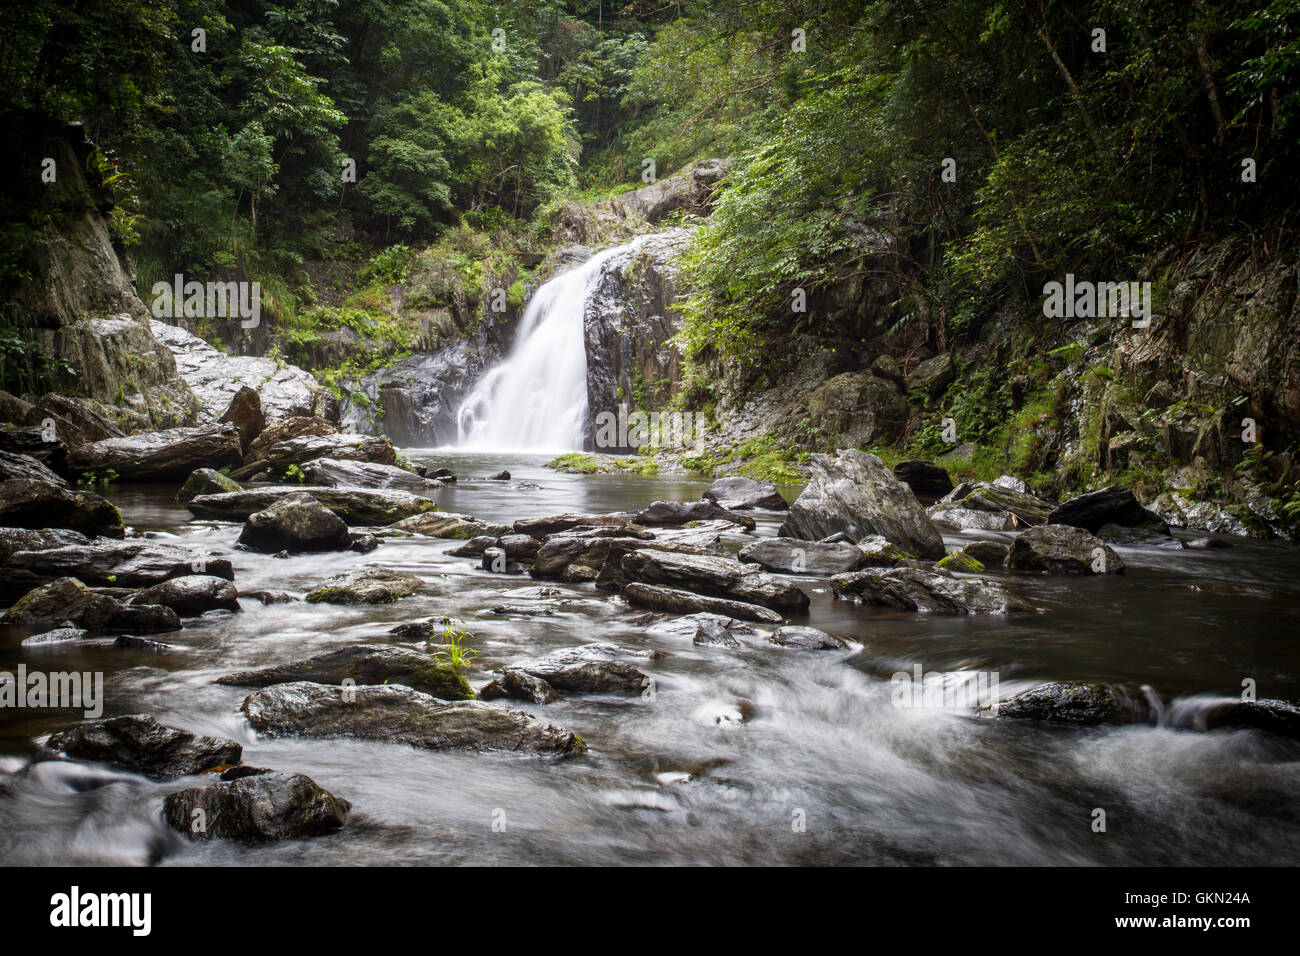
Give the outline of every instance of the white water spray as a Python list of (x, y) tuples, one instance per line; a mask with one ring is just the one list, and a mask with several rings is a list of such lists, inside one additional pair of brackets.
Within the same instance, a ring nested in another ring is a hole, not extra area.
[(510, 353), (480, 379), (462, 403), (457, 414), (459, 447), (504, 451), (563, 452), (583, 449), (588, 412), (586, 353), (583, 322), (587, 303), (609, 260), (635, 249), (640, 239), (602, 252), (580, 265), (555, 276), (540, 287), (527, 306)]

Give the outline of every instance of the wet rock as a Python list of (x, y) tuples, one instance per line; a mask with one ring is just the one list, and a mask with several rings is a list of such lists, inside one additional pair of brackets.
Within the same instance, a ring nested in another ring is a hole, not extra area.
[(1021, 525), (1017, 518), (1009, 512), (979, 510), (959, 508), (940, 508), (931, 511), (930, 517), (935, 524), (958, 530), (1006, 531), (1013, 530)]
[(509, 534), (499, 537), (499, 545), (509, 559), (530, 562), (534, 561), (542, 543), (537, 539), (527, 535), (519, 534)]
[(58, 528), (81, 532), (89, 536), (124, 537), (123, 517), (116, 507), (105, 498), (92, 492), (68, 488), (64, 485), (27, 479), (0, 480), (0, 526), (31, 529)]
[(1131, 723), (1135, 718), (1134, 706), (1107, 686), (1098, 682), (1051, 682), (1031, 689), (998, 704), (996, 716), (1090, 725), (1106, 723)]
[(908, 389), (922, 392), (932, 397), (939, 395), (955, 380), (957, 369), (950, 353), (943, 353), (923, 362), (906, 375), (905, 384)]
[(434, 656), (411, 649), (388, 645), (360, 644), (279, 665), (227, 675), (218, 679), (216, 683), (229, 686), (264, 687), (282, 683), (309, 681), (320, 684), (341, 685), (346, 679), (358, 684), (401, 684), (444, 700), (474, 699), (474, 693), (457, 670)]
[(892, 443), (899, 437), (907, 421), (908, 403), (895, 383), (866, 372), (848, 371), (834, 376), (817, 387), (803, 400), (803, 417), (809, 426), (828, 438), (828, 443), (836, 447), (858, 447)]
[(780, 529), (781, 536), (815, 541), (842, 531), (855, 540), (878, 534), (916, 556), (937, 558), (945, 554), (942, 539), (908, 487), (898, 480), (878, 457), (850, 448), (833, 457), (820, 454), (811, 455), (809, 482), (791, 507), (789, 516)]
[(302, 466), (309, 462), (324, 458), (336, 461), (350, 461), (383, 465), (393, 465), (396, 459), (396, 451), (387, 437), (338, 433), (323, 435), (305, 435), (278, 442), (263, 448), (256, 459), (246, 460), (245, 466), (231, 473), (232, 477), (243, 480), (256, 473), (269, 470), (274, 474), (284, 474), (292, 464)]
[(138, 650), (156, 652), (170, 650), (172, 645), (134, 636), (119, 636), (114, 642), (114, 646), (121, 649)]
[(264, 590), (240, 592), (240, 598), (253, 600), (265, 605), (291, 603), (298, 599), (288, 592)]
[(1232, 729), (1252, 729), (1300, 740), (1300, 706), (1285, 701), (1268, 699), (1244, 701), (1238, 698), (1227, 698), (1216, 701), (1198, 701), (1195, 708), (1174, 708), (1169, 720), (1173, 726), (1197, 730)]
[(239, 611), (238, 592), (233, 583), (223, 578), (212, 575), (189, 575), (170, 579), (139, 591), (128, 600), (129, 605), (159, 605), (170, 608), (181, 616), (196, 616), (212, 610)]
[(274, 445), (302, 437), (338, 435), (339, 431), (336, 425), (320, 417), (299, 414), (290, 416), (268, 424), (248, 447), (245, 456), (246, 461), (250, 462), (267, 459), (266, 452)]
[(253, 514), (263, 511), (284, 497), (306, 493), (347, 522), (349, 526), (366, 525), (392, 525), (402, 519), (436, 511), (437, 505), (431, 500), (400, 491), (285, 485), (273, 485), (220, 494), (200, 495), (188, 502), (187, 507), (196, 517), (230, 521), (245, 521)]
[(242, 485), (212, 468), (200, 468), (192, 472), (176, 495), (176, 500), (182, 504), (187, 504), (197, 496), (243, 491)]
[(984, 563), (963, 551), (953, 551), (935, 564), (936, 568), (944, 571), (964, 573), (977, 573), (984, 570)]
[[(490, 547), (483, 551), (481, 559), (481, 569), (493, 573), (510, 573), (505, 550), (499, 547)], [(519, 568), (519, 564), (514, 564), (514, 568)]]
[(303, 465), (302, 470), (307, 482), (315, 485), (331, 487), (347, 487), (402, 490), (416, 494), (429, 494), (441, 487), (441, 483), (429, 480), (395, 465), (327, 458), (318, 458)]
[[(601, 536), (573, 535), (551, 535), (541, 545), (535, 557), (531, 574), (538, 579), (563, 579), (572, 568), (579, 567), (598, 573), (606, 564), (612, 553), (622, 554), (629, 550), (645, 546), (642, 539)], [(627, 550), (617, 550), (621, 547)]]
[(848, 646), (843, 640), (816, 628), (801, 626), (784, 626), (774, 631), (768, 638), (769, 643), (781, 646), (811, 650), (840, 650)]
[(700, 621), (697, 625), (692, 640), (696, 646), (717, 646), (729, 648), (736, 648), (741, 646), (740, 642), (732, 635), (728, 627), (720, 620), (711, 619)]
[(15, 480), (36, 481), (63, 487), (67, 486), (67, 481), (30, 455), (0, 451), (0, 482)]
[(863, 567), (893, 567), (904, 561), (914, 559), (914, 555), (890, 543), (887, 539), (880, 535), (873, 535), (858, 541), (857, 546), (864, 556)]
[(543, 605), (501, 604), (489, 608), (492, 614), (504, 616), (523, 616), (527, 617), (544, 616), (549, 616), (554, 613), (551, 608)]
[(1010, 490), (1022, 494), (1032, 494), (1031, 490), (1025, 481), (1016, 477), (1007, 475), (1003, 475), (991, 482), (993, 487)]
[(380, 568), (365, 568), (336, 575), (308, 593), (305, 600), (310, 603), (357, 604), (376, 604), (391, 603), (415, 593), (422, 585), (421, 579), (411, 574)]
[(747, 516), (733, 514), (710, 500), (691, 502), (657, 501), (636, 515), (635, 523), (645, 526), (678, 526), (693, 522), (712, 520), (721, 520), (730, 522), (752, 531), (756, 526), (754, 520)]
[(1008, 546), (1000, 542), (992, 541), (971, 542), (962, 548), (961, 552), (987, 566), (994, 566), (1003, 564), (1009, 550)]
[(243, 457), (238, 430), (231, 424), (214, 424), (189, 428), (177, 428), (90, 443), (73, 449), (68, 455), (68, 470), (75, 475), (87, 471), (101, 476), (111, 470), (123, 481), (182, 481), (198, 467), (238, 466)]
[(66, 643), (83, 640), (90, 636), (90, 632), (84, 629), (73, 627), (62, 627), (28, 637), (21, 641), (21, 646), (30, 647)]
[(68, 622), (77, 627), (92, 631), (109, 632), (132, 631), (148, 633), (181, 629), (181, 623), (175, 611), (158, 605), (126, 604), (114, 597), (92, 591), (76, 578), (66, 577), (36, 588), (21, 597), (0, 619), (0, 623), (31, 626), (58, 625)]
[(780, 611), (803, 611), (809, 606), (808, 595), (792, 584), (753, 570), (752, 566), (733, 559), (704, 555), (684, 554), (654, 549), (641, 549), (625, 555), (621, 562), (623, 574), (630, 581), (682, 589), (709, 596), (764, 606)]
[(495, 474), (488, 476), (487, 480), (503, 481), (507, 481), (511, 480), (510, 472), (506, 470), (503, 470)]
[(641, 694), (652, 682), (650, 677), (633, 665), (629, 660), (646, 660), (654, 656), (652, 652), (630, 650), (606, 643), (592, 643), (562, 650), (540, 658), (513, 665), (514, 668), (546, 682), (553, 688), (561, 692), (582, 694), (599, 694), (603, 693), (635, 695)]
[(198, 840), (227, 839), (248, 842), (266, 842), (306, 838), (335, 832), (343, 827), (352, 804), (329, 793), (304, 774), (268, 771), (248, 774), (203, 787), (195, 787), (168, 794), (164, 800), (163, 817), (171, 828)]
[(405, 531), (432, 537), (461, 540), (466, 540), (482, 536), (498, 537), (512, 533), (510, 526), (483, 522), (466, 515), (440, 512), (432, 510), (427, 513), (414, 516), (395, 522), (391, 526), (394, 530)]
[(543, 540), (549, 535), (582, 527), (628, 528), (633, 522), (634, 515), (630, 513), (612, 514), (574, 514), (573, 513), (528, 519), (521, 519), (514, 522), (514, 531)]
[(778, 624), (784, 620), (780, 614), (769, 608), (750, 603), (706, 596), (675, 588), (632, 582), (625, 586), (622, 593), (631, 604), (669, 613), (693, 613), (706, 612), (759, 623)]
[(798, 539), (777, 537), (764, 539), (744, 547), (738, 554), (739, 561), (756, 564), (768, 571), (799, 574), (828, 575), (856, 570), (864, 566), (867, 559), (863, 551), (851, 543), (826, 544)]
[(931, 613), (967, 614), (981, 613), (998, 614), (1033, 610), (1031, 606), (1000, 584), (985, 580), (956, 577), (944, 571), (899, 566), (885, 571), (867, 570), (836, 576), (830, 580), (835, 596), (899, 609)]
[(1182, 541), (1169, 534), (1140, 528), (1124, 527), (1112, 524), (1104, 524), (1096, 533), (1099, 538), (1108, 545), (1130, 547), (1153, 547), (1168, 550), (1182, 550), (1186, 547)]
[[(941, 501), (930, 507), (929, 512), (936, 521), (938, 512), (946, 512), (944, 522), (957, 527), (983, 530), (1008, 530), (1013, 527), (1044, 524), (1053, 507), (1047, 502), (1031, 494), (985, 482), (964, 482)], [(969, 511), (990, 513), (996, 517), (980, 520), (960, 513)], [(1003, 517), (1008, 515), (1015, 519), (1009, 522)]]
[(1111, 524), (1168, 534), (1168, 526), (1159, 516), (1140, 505), (1130, 490), (1118, 485), (1113, 485), (1096, 491), (1086, 493), (1066, 501), (1053, 510), (1048, 517), (1048, 523), (1055, 525), (1069, 525), (1095, 533), (1105, 524)]
[(871, 373), (877, 377), (890, 381), (901, 387), (905, 384), (903, 372), (897, 361), (891, 356), (882, 354), (873, 361), (870, 367)]
[(1080, 528), (1063, 525), (1048, 524), (1026, 530), (1011, 543), (1005, 566), (1013, 570), (1055, 573), (1120, 574), (1126, 567), (1115, 551), (1095, 536)]
[(1187, 548), (1200, 550), (1203, 549), (1226, 549), (1234, 547), (1230, 542), (1222, 538), (1207, 536), (1188, 541), (1184, 544)]
[(537, 719), (522, 710), (474, 701), (445, 701), (401, 685), (366, 685), (341, 689), (317, 683), (297, 682), (273, 685), (249, 696), (240, 708), (256, 731), (270, 736), (347, 737), (410, 745), (422, 749), (562, 755), (586, 748), (574, 733)]
[(479, 691), (479, 698), (486, 701), (501, 699), (508, 699), (537, 704), (551, 703), (561, 699), (553, 686), (543, 679), (530, 674), (518, 668), (512, 667), (503, 670), (502, 676), (490, 682)]
[(252, 551), (271, 554), (284, 550), (294, 553), (346, 550), (351, 544), (347, 523), (306, 492), (280, 498), (268, 508), (248, 516), (237, 543)]
[(7, 561), (13, 553), (20, 551), (38, 551), (73, 545), (87, 545), (91, 540), (79, 532), (63, 529), (42, 528), (38, 529), (12, 528), (0, 528), (0, 565)]
[(498, 547), (501, 539), (490, 535), (479, 535), (469, 539), (463, 546), (449, 550), (447, 554), (459, 557), (481, 557), (488, 548)]
[(218, 420), (219, 423), (228, 423), (235, 426), (239, 434), (241, 450), (246, 451), (251, 443), (260, 435), (266, 424), (266, 419), (259, 394), (255, 389), (243, 385), (235, 394), (224, 412)]
[(789, 506), (772, 483), (763, 483), (750, 478), (736, 476), (716, 479), (704, 493), (702, 498), (712, 501), (726, 510), (747, 510), (756, 508), (770, 510), (787, 510)]
[(940, 466), (928, 461), (914, 459), (901, 462), (892, 469), (894, 476), (907, 485), (922, 504), (931, 504), (941, 499), (953, 490), (952, 482), (946, 470)]
[(49, 748), (76, 759), (104, 763), (144, 775), (158, 781), (200, 773), (214, 768), (240, 763), (242, 746), (230, 739), (198, 735), (161, 724), (151, 716), (136, 714), (95, 721), (53, 734), (46, 743)]

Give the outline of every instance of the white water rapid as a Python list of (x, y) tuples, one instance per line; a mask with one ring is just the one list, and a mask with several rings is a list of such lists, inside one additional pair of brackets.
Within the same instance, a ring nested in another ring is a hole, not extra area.
[(457, 413), (458, 445), (463, 448), (520, 452), (565, 452), (583, 449), (588, 411), (587, 384), (587, 361), (584, 334), (584, 319), (587, 303), (609, 260), (633, 250), (641, 239), (598, 253), (585, 262), (550, 279), (537, 290), (527, 306), (510, 353), (479, 380), (462, 403)]

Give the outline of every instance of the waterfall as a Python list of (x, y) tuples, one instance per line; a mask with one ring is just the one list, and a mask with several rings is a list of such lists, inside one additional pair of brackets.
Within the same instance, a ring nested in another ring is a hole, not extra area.
[(528, 303), (509, 354), (478, 381), (462, 403), (457, 414), (458, 446), (495, 450), (557, 452), (583, 450), (588, 416), (587, 362), (583, 321), (587, 304), (610, 259), (635, 249), (639, 240), (598, 253), (580, 265), (556, 275), (541, 286)]

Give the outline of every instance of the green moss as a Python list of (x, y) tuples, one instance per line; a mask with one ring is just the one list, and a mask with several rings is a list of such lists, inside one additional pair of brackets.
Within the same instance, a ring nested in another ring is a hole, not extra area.
[(576, 452), (563, 455), (548, 462), (546, 466), (562, 473), (585, 474), (632, 474), (653, 475), (659, 472), (658, 462), (647, 456), (606, 456), (590, 455)]
[(936, 567), (947, 570), (957, 572), (973, 573), (982, 571), (986, 568), (980, 561), (962, 552), (951, 552), (936, 563)]

